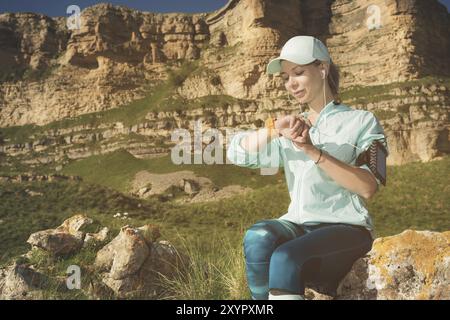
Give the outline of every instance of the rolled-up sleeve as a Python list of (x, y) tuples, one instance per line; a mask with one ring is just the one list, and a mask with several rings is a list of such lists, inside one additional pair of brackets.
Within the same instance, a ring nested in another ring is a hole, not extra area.
[(234, 164), (240, 166), (254, 169), (259, 168), (274, 168), (283, 166), (283, 162), (281, 154), (281, 147), (279, 138), (272, 139), (263, 149), (258, 152), (247, 152), (241, 145), (241, 140), (250, 132), (239, 132), (232, 137), (227, 150), (227, 158)]
[[(377, 140), (382, 143), (385, 148), (387, 152), (387, 156), (389, 155), (389, 151), (386, 137), (383, 129), (378, 120), (372, 112), (366, 111), (362, 120), (360, 132), (358, 136), (357, 143), (358, 148), (356, 152), (357, 157), (364, 152), (369, 148), (373, 141)], [(372, 173), (372, 172), (366, 163), (358, 167), (367, 170)], [(380, 184), (380, 180), (374, 176), (379, 186)]]

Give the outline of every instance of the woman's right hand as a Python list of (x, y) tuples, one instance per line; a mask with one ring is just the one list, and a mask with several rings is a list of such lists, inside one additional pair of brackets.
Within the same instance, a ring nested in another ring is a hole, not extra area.
[(304, 119), (298, 116), (290, 115), (278, 118), (275, 123), (275, 127), (280, 133), (282, 135), (288, 139), (295, 140), (299, 136), (301, 136), (303, 131), (310, 128), (310, 124)]

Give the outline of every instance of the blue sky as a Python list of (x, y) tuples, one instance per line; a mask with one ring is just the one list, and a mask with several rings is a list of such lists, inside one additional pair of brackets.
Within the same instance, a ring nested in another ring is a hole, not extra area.
[[(82, 10), (87, 7), (97, 3), (106, 2), (114, 4), (119, 4), (128, 6), (128, 7), (144, 11), (161, 12), (186, 12), (190, 13), (201, 12), (208, 12), (216, 10), (226, 4), (228, 0), (136, 0), (122, 1), (118, 0), (106, 1), (82, 0), (0, 0), (0, 13), (5, 12), (33, 12), (45, 14), (51, 16), (67, 16), (66, 9), (69, 5), (74, 4), (78, 5)], [(447, 6), (448, 10), (450, 9), (450, 0), (438, 0)]]
[(229, 1), (225, 0), (138, 0), (131, 0), (127, 1), (115, 0), (96, 1), (92, 0), (10, 0), (0, 0), (0, 13), (7, 12), (31, 12), (40, 13), (51, 16), (67, 16), (66, 9), (69, 5), (78, 5), (82, 10), (87, 7), (99, 3), (110, 3), (116, 5), (124, 5), (128, 7), (144, 11), (159, 12), (185, 12), (189, 13), (204, 12), (208, 12), (216, 10), (225, 5)]

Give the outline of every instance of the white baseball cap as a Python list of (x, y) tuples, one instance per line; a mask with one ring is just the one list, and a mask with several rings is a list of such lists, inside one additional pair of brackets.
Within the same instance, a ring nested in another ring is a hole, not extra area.
[(273, 74), (281, 71), (281, 61), (286, 60), (301, 65), (309, 64), (317, 59), (326, 62), (330, 63), (331, 59), (327, 47), (318, 39), (311, 36), (295, 36), (287, 41), (284, 45), (281, 50), (280, 56), (270, 61), (267, 67), (267, 74)]

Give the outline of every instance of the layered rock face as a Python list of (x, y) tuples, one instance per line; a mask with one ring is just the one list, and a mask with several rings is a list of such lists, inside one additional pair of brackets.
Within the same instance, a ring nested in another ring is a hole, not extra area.
[(450, 55), (449, 16), (445, 7), (437, 2), (424, 0), (370, 1), (288, 0), (281, 5), (276, 0), (230, 0), (226, 6), (210, 14), (155, 14), (102, 4), (87, 8), (81, 13), (81, 29), (67, 30), (65, 18), (53, 18), (32, 14), (0, 14), (0, 63), (3, 82), (0, 81), (0, 127), (31, 124), (48, 124), (54, 121), (126, 106), (131, 102), (146, 95), (147, 90), (166, 81), (169, 69), (175, 70), (181, 61), (194, 61), (201, 67), (177, 84), (172, 96), (180, 98), (178, 105), (181, 112), (148, 113), (146, 117), (130, 126), (106, 121), (99, 126), (87, 124), (48, 131), (44, 137), (30, 136), (16, 145), (8, 138), (2, 144), (0, 131), (0, 152), (13, 156), (44, 151), (35, 162), (58, 161), (66, 156), (71, 159), (83, 158), (94, 154), (84, 144), (102, 140), (99, 153), (105, 153), (124, 147), (132, 153), (141, 156), (167, 152), (152, 141), (117, 142), (117, 135), (133, 133), (167, 139), (172, 128), (183, 127), (191, 120), (205, 115), (205, 108), (184, 111), (185, 102), (208, 96), (230, 96), (237, 100), (222, 109), (212, 105), (206, 110), (216, 117), (210, 124), (222, 129), (239, 126), (256, 128), (269, 112), (280, 114), (294, 111), (300, 107), (286, 100), (286, 90), (278, 78), (264, 73), (268, 61), (278, 54), (285, 41), (295, 35), (313, 35), (325, 42), (341, 72), (341, 84), (344, 92), (355, 86), (368, 87), (363, 100), (350, 97), (344, 100), (351, 106), (390, 115), (382, 119), (392, 151), (387, 163), (396, 164), (419, 160), (429, 161), (449, 152), (449, 82), (422, 85), (410, 85), (403, 89), (387, 88), (383, 94), (375, 93), (371, 86), (414, 80), (428, 75), (449, 77), (450, 71), (447, 61)]
[[(40, 134), (30, 138), (25, 142), (4, 142), (0, 147), (0, 151), (8, 156), (5, 163), (13, 159), (32, 165), (47, 164), (64, 165), (64, 161), (81, 159), (98, 154), (105, 154), (122, 148), (139, 158), (149, 158), (169, 153), (173, 144), (171, 140), (171, 133), (174, 128), (184, 128), (193, 133), (195, 120), (203, 121), (202, 131), (212, 127), (224, 128), (222, 144), (226, 145), (231, 139), (233, 132), (249, 128), (254, 129), (263, 122), (270, 110), (264, 109), (255, 102), (245, 101), (219, 109), (212, 108), (165, 112), (148, 112), (145, 120), (135, 125), (127, 126), (120, 122), (97, 126), (88, 124), (60, 129), (45, 130)], [(386, 89), (377, 94), (373, 92), (374, 102), (368, 99), (350, 98), (348, 104), (359, 109), (366, 109), (376, 114), (385, 130), (389, 145), (390, 154), (387, 160), (389, 165), (397, 165), (415, 161), (429, 161), (450, 153), (449, 132), (450, 128), (448, 106), (450, 102), (449, 88), (444, 85), (428, 84), (430, 85), (412, 85), (401, 88)], [(283, 110), (274, 110), (273, 115), (281, 115), (286, 112), (296, 112), (291, 106)], [(212, 116), (205, 115), (207, 110)], [(165, 141), (161, 145), (158, 141)]]
[(17, 61), (14, 69), (23, 68), (29, 73), (40, 76), (30, 81), (6, 82), (1, 87), (0, 93), (1, 113), (0, 126), (19, 125), (30, 123), (42, 124), (67, 117), (113, 108), (124, 104), (142, 96), (143, 86), (159, 80), (164, 77), (164, 62), (180, 59), (197, 59), (199, 55), (199, 47), (208, 37), (207, 28), (201, 15), (147, 14), (120, 7), (103, 4), (85, 9), (81, 16), (81, 28), (70, 31), (65, 28), (65, 19), (52, 19), (38, 15), (24, 14), (0, 14), (1, 38), (6, 46), (1, 53), (6, 65), (13, 61)]
[[(140, 96), (142, 87), (148, 80), (157, 81), (165, 76), (163, 65), (181, 59), (199, 60), (220, 77), (221, 85), (216, 88), (198, 87), (194, 91), (188, 84), (186, 90), (191, 97), (220, 92), (234, 97), (255, 99), (280, 96), (285, 93), (279, 82), (265, 75), (265, 67), (269, 59), (277, 54), (283, 43), (293, 35), (308, 34), (321, 38), (329, 48), (333, 59), (341, 68), (343, 86), (381, 84), (411, 79), (430, 74), (450, 75), (446, 60), (450, 52), (448, 14), (443, 6), (434, 1), (339, 1), (290, 0), (281, 6), (276, 0), (231, 0), (225, 7), (211, 14), (155, 14), (102, 4), (86, 9), (81, 13), (81, 29), (68, 30), (63, 19), (31, 14), (0, 14), (1, 65), (3, 73), (15, 71), (19, 79), (23, 78), (18, 70), (26, 70), (30, 73), (47, 69), (46, 79), (38, 81), (3, 82), (0, 90), (1, 112), (0, 126), (20, 125), (30, 123), (42, 124), (55, 120), (119, 106)], [(381, 28), (369, 30), (371, 21), (378, 16)], [(368, 11), (369, 5), (376, 6), (375, 14)]]
[[(386, 1), (333, 1), (329, 11), (325, 9), (331, 1), (305, 1), (305, 24), (308, 33), (325, 40), (332, 58), (342, 71), (342, 86), (383, 84), (409, 80), (432, 74), (449, 76), (450, 68), (447, 62), (450, 49), (450, 38), (447, 33), (450, 28), (448, 13), (442, 4), (432, 1), (414, 1), (408, 0)], [(315, 23), (316, 15), (321, 17), (320, 21), (326, 22), (328, 16), (329, 24), (321, 26)]]

